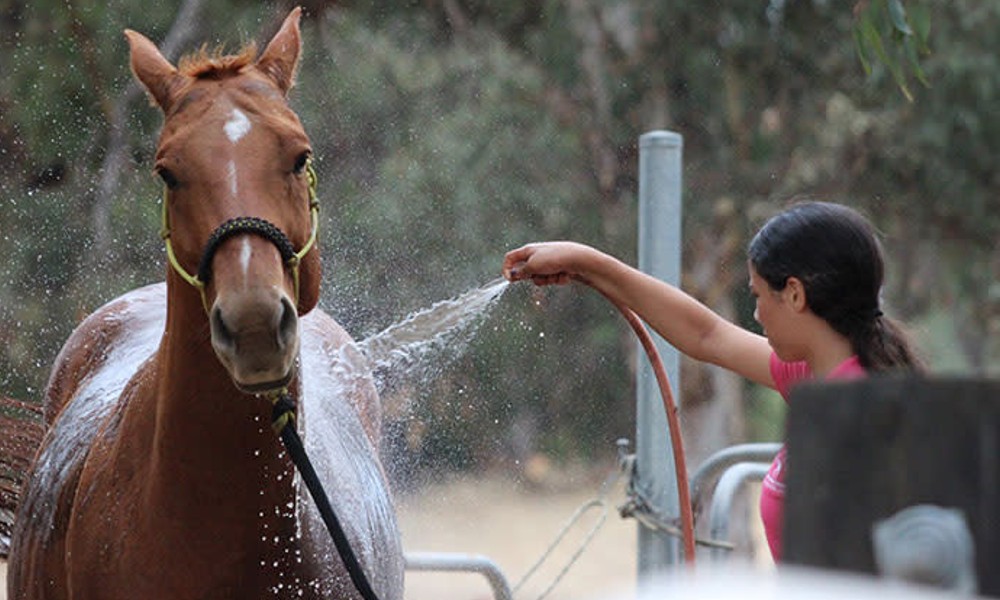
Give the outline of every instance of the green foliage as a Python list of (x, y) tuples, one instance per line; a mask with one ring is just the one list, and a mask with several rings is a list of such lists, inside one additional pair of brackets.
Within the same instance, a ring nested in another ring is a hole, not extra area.
[[(745, 303), (744, 246), (760, 220), (796, 193), (859, 205), (885, 230), (891, 264), (886, 299), (891, 311), (916, 322), (934, 322), (935, 340), (988, 338), (985, 344), (948, 345), (947, 366), (985, 369), (996, 362), (1000, 322), (994, 242), (1000, 216), (995, 160), (999, 154), (1000, 4), (978, 0), (833, 2), (701, 2), (456, 0), (448, 3), (315, 3), (304, 20), (305, 54), (292, 100), (311, 137), (318, 158), (325, 274), (323, 304), (358, 337), (369, 336), (418, 309), (494, 279), (506, 249), (541, 238), (584, 240), (634, 263), (637, 136), (653, 128), (669, 128), (685, 136), (685, 265), (692, 292), (710, 302), (728, 298), (739, 307), (741, 324), (755, 327)], [(163, 278), (163, 250), (157, 237), (160, 188), (149, 173), (160, 116), (138, 95), (126, 106), (127, 156), (110, 209), (113, 256), (94, 256), (95, 206), (111, 135), (112, 110), (132, 83), (121, 29), (131, 27), (161, 41), (174, 23), (180, 3), (0, 1), (0, 266), (0, 391), (24, 398), (37, 398), (59, 345), (82, 315), (128, 288)], [(468, 468), (519, 455), (511, 438), (529, 422), (534, 449), (577, 458), (608, 454), (615, 437), (632, 437), (634, 340), (616, 312), (600, 297), (581, 286), (534, 291), (525, 285), (510, 288), (464, 352), (411, 390), (414, 402), (400, 422), (425, 426), (422, 463)], [(203, 3), (188, 49), (223, 44), (231, 48), (271, 32), (288, 6), (230, 1)]]
[(907, 10), (902, 0), (861, 0), (855, 8), (857, 23), (854, 30), (854, 38), (858, 57), (866, 73), (871, 76), (876, 61), (888, 70), (901, 91), (908, 100), (913, 101), (908, 74), (925, 86), (930, 85), (921, 65), (921, 59), (931, 53), (929, 44), (931, 24), (930, 8), (927, 4), (915, 3)]
[[(331, 263), (338, 265), (331, 278), (332, 289), (347, 288), (355, 298), (364, 282), (378, 281), (363, 304), (406, 301), (400, 306), (384, 305), (377, 311), (383, 320), (426, 305), (442, 296), (442, 292), (496, 277), (503, 247), (531, 240), (529, 224), (543, 222), (553, 230), (567, 234), (581, 223), (572, 223), (571, 200), (587, 190), (585, 176), (564, 166), (582, 162), (575, 132), (562, 128), (549, 116), (537, 113), (538, 98), (544, 91), (539, 70), (504, 52), (497, 40), (485, 35), (461, 47), (415, 46), (395, 31), (421, 27), (413, 20), (397, 24), (383, 23), (384, 31), (374, 32), (349, 21), (330, 33), (322, 49), (313, 51), (303, 69), (302, 88), (309, 83), (329, 92), (309, 97), (298, 89), (297, 104), (313, 134), (324, 197), (331, 197), (326, 242)], [(401, 279), (408, 290), (403, 298), (388, 296), (378, 288), (398, 286)], [(350, 251), (360, 245), (366, 249), (362, 255)], [(328, 68), (350, 62), (351, 69)]]

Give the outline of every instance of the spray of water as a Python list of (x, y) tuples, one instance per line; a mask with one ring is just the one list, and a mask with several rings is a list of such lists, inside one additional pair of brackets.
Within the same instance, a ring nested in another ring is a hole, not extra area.
[(453, 298), (437, 302), (428, 308), (411, 314), (401, 321), (359, 342), (358, 347), (368, 360), (381, 393), (397, 385), (425, 383), (441, 373), (442, 369), (464, 352), (484, 317), (509, 285), (505, 279), (499, 278)]

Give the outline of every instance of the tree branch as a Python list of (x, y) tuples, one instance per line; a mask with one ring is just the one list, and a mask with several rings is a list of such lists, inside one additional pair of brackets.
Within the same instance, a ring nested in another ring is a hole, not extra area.
[[(92, 222), (95, 251), (89, 255), (97, 261), (110, 255), (112, 238), (110, 217), (113, 204), (132, 149), (128, 134), (128, 113), (133, 103), (143, 95), (143, 90), (137, 82), (131, 79), (125, 90), (113, 104), (108, 113), (108, 133), (107, 150), (99, 172), (100, 176), (92, 209)], [(185, 0), (177, 14), (174, 22), (160, 46), (161, 52), (169, 59), (176, 60), (175, 54), (198, 34), (200, 25), (198, 16), (206, 0)]]

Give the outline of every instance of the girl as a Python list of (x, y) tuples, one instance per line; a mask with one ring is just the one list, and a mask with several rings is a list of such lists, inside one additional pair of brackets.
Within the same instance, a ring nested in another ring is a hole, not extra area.
[[(538, 285), (563, 284), (579, 278), (633, 310), (679, 351), (693, 358), (725, 367), (755, 382), (775, 389), (787, 400), (790, 387), (804, 379), (851, 379), (895, 369), (923, 370), (900, 327), (881, 313), (880, 298), (884, 267), (881, 249), (871, 226), (858, 212), (841, 205), (819, 202), (800, 203), (770, 219), (749, 244), (749, 289), (756, 301), (754, 317), (764, 330), (761, 336), (728, 322), (686, 293), (588, 246), (566, 241), (531, 244), (507, 253), (503, 263), (503, 275), (512, 281), (529, 279)], [(763, 483), (760, 508), (769, 547), (775, 560), (780, 560), (784, 488), (785, 448), (781, 448)]]

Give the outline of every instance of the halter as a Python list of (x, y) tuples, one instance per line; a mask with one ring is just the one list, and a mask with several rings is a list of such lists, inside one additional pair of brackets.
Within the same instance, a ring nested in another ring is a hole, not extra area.
[(297, 253), (287, 236), (276, 226), (264, 219), (256, 217), (238, 217), (228, 220), (222, 224), (211, 234), (202, 255), (196, 275), (192, 275), (179, 263), (172, 246), (168, 206), (169, 190), (165, 184), (163, 197), (160, 238), (164, 240), (169, 263), (181, 278), (199, 291), (204, 309), (208, 314), (209, 308), (205, 289), (211, 278), (211, 265), (213, 256), (222, 242), (236, 235), (250, 233), (264, 238), (276, 246), (284, 263), (288, 266), (292, 274), (296, 306), (298, 306), (300, 278), (299, 269), (301, 261), (315, 244), (317, 237), (319, 204), (317, 196), (317, 177), (310, 158), (305, 165), (309, 184), (309, 200), (311, 227), (310, 237), (302, 248)]

